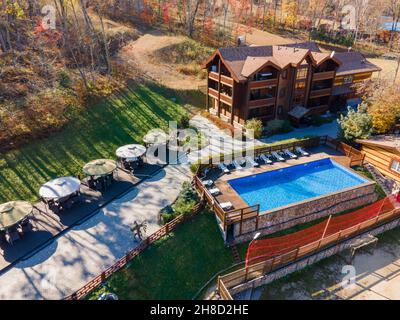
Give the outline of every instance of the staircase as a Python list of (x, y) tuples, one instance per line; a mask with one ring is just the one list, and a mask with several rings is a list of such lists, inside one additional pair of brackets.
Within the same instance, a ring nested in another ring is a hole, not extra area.
[(375, 167), (368, 163), (365, 163), (365, 167), (372, 175), (376, 181), (377, 181), (384, 191), (388, 196), (392, 194), (400, 189), (400, 187), (397, 182), (392, 179), (383, 176)]

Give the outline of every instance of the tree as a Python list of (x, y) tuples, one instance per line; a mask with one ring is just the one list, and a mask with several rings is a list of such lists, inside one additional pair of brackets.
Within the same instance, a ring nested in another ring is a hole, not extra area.
[(251, 119), (246, 122), (245, 127), (246, 131), (249, 130), (253, 131), (254, 133), (254, 138), (258, 139), (259, 138), (262, 136), (263, 130), (263, 124), (261, 120), (257, 119)]
[(394, 86), (374, 91), (373, 96), (369, 100), (370, 106), (369, 104), (368, 112), (372, 120), (372, 125), (375, 133), (382, 134), (387, 133), (395, 125), (397, 120), (400, 116), (400, 88), (395, 85)]
[(350, 107), (348, 109), (348, 114), (345, 116), (341, 115), (340, 119), (338, 120), (340, 127), (340, 138), (349, 142), (352, 142), (357, 139), (367, 139), (371, 135), (372, 131), (372, 120), (367, 112), (368, 106), (364, 103), (359, 106), (357, 111), (356, 111)]

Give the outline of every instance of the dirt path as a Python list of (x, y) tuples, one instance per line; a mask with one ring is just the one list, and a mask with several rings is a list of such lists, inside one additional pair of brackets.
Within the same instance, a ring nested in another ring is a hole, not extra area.
[(168, 87), (173, 89), (184, 90), (197, 89), (199, 85), (204, 85), (204, 80), (200, 80), (192, 76), (187, 76), (180, 73), (175, 69), (174, 65), (168, 65), (154, 59), (154, 53), (160, 49), (184, 41), (186, 37), (180, 36), (168, 36), (157, 31), (153, 31), (142, 36), (135, 41), (131, 42), (120, 51), (117, 58), (133, 66), (143, 74)]

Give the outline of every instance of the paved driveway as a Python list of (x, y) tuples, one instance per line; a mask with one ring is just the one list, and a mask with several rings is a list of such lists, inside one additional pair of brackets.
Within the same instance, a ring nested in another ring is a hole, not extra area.
[(133, 237), (128, 227), (136, 220), (146, 220), (148, 224), (147, 234), (151, 234), (159, 228), (157, 221), (159, 210), (174, 201), (180, 191), (182, 182), (190, 180), (190, 172), (187, 166), (174, 166), (170, 165), (151, 179), (146, 181), (122, 198), (114, 202), (79, 226), (75, 227), (43, 249), (24, 261), (19, 263), (0, 277), (0, 299), (60, 299), (72, 293), (115, 262), (138, 244)]

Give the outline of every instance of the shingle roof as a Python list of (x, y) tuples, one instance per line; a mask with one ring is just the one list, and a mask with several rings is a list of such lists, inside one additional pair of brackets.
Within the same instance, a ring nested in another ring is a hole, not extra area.
[(342, 75), (359, 73), (362, 72), (372, 72), (381, 71), (382, 69), (367, 60), (361, 53), (357, 52), (341, 52), (335, 54), (335, 57), (342, 62), (342, 63), (337, 72), (338, 76)]
[[(317, 64), (330, 57), (331, 53), (322, 53), (316, 43), (312, 42), (302, 42), (304, 43), (287, 44), (276, 46), (260, 46), (240, 47), (220, 48), (219, 51), (228, 68), (234, 73), (234, 77), (240, 81), (245, 80), (252, 74), (268, 62), (282, 69), (286, 68), (289, 64), (296, 65), (304, 59), (309, 52)], [(343, 53), (335, 53), (334, 57), (341, 65), (338, 70), (338, 75), (375, 71), (380, 71), (380, 68), (366, 60), (364, 56), (357, 52), (347, 52)]]

